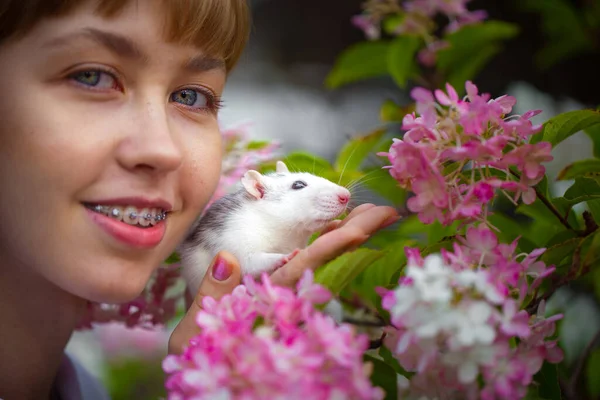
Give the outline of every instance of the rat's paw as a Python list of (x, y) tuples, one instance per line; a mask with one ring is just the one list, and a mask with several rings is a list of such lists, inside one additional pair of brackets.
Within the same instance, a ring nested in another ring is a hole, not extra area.
[(275, 270), (279, 269), (293, 259), (301, 250), (302, 249), (295, 249), (294, 251), (282, 257), (275, 265)]

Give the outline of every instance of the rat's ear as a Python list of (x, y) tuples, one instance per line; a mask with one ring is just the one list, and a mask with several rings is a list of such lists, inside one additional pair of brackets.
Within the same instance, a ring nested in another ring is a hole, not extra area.
[(289, 171), (286, 165), (283, 161), (277, 161), (276, 166), (276, 172), (279, 173), (289, 173)]
[(248, 170), (244, 175), (241, 180), (242, 185), (246, 190), (249, 193), (257, 199), (261, 199), (264, 195), (264, 187), (263, 176), (258, 172), (254, 170)]

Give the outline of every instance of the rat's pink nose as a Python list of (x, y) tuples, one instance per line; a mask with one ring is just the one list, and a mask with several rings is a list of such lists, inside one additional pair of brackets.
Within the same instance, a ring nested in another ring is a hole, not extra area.
[(339, 194), (338, 197), (340, 203), (343, 204), (347, 204), (349, 202), (350, 196), (349, 194)]

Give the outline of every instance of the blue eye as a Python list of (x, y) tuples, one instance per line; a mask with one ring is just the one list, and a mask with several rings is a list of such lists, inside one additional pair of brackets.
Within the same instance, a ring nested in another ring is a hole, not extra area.
[(197, 90), (188, 89), (184, 89), (173, 93), (171, 96), (171, 100), (192, 108), (205, 108), (209, 107), (210, 103), (207, 95)]
[(80, 71), (73, 74), (69, 77), (79, 84), (90, 87), (101, 89), (118, 89), (118, 83), (115, 77), (108, 73), (100, 70), (86, 70), (84, 71)]

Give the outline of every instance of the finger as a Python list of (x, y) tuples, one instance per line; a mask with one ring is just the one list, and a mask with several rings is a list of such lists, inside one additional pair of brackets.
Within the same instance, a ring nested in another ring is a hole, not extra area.
[(320, 232), (320, 236), (321, 235), (325, 234), (333, 230), (338, 228), (342, 222), (342, 220), (333, 220)]
[(170, 337), (168, 348), (170, 354), (180, 354), (191, 338), (198, 334), (200, 330), (196, 323), (196, 317), (202, 306), (202, 301), (204, 297), (209, 296), (217, 300), (227, 294), (231, 293), (235, 287), (241, 283), (241, 271), (239, 263), (233, 255), (227, 252), (222, 251), (214, 258), (201, 283), (197, 293), (185, 315), (176, 327)]
[(370, 235), (379, 229), (381, 229), (397, 221), (401, 218), (395, 208), (387, 206), (374, 206), (354, 215), (350, 218), (347, 218), (342, 226), (358, 226)]
[(345, 225), (317, 238), (311, 245), (304, 249), (288, 263), (271, 275), (271, 280), (274, 284), (291, 287), (301, 278), (304, 271), (309, 268), (313, 270), (325, 264), (343, 253), (362, 245), (374, 232), (398, 218), (395, 208), (384, 206), (373, 206), (362, 211), (356, 215)]
[(333, 220), (322, 230), (320, 234), (322, 235), (340, 227), (346, 224), (348, 220), (365, 211), (368, 209), (375, 207), (375, 204), (366, 203), (361, 205), (360, 205), (355, 208), (342, 220)]
[(351, 211), (344, 219), (342, 225), (344, 225), (347, 221), (364, 212), (377, 206), (371, 203), (365, 203), (358, 206), (351, 210)]

